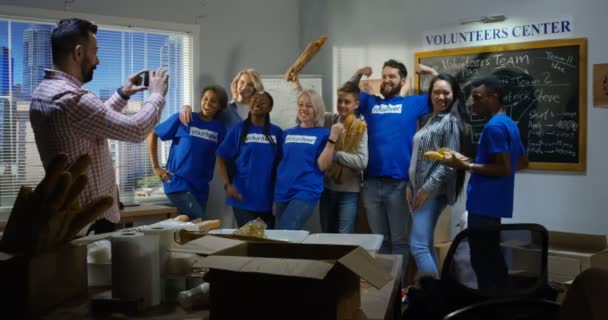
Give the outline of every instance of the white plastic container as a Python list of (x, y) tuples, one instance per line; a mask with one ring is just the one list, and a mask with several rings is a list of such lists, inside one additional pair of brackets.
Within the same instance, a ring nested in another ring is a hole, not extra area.
[(302, 243), (309, 244), (324, 244), (347, 245), (357, 245), (369, 251), (376, 252), (381, 246), (383, 239), (383, 235), (373, 234), (348, 234), (318, 233), (309, 235)]
[[(265, 234), (267, 239), (291, 242), (294, 243), (300, 243), (309, 236), (310, 232), (303, 230), (265, 230)], [(233, 234), (237, 229), (217, 229), (209, 232), (211, 234)]]

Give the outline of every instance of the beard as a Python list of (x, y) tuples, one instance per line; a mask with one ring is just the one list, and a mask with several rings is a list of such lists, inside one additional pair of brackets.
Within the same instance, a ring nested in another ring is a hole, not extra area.
[(83, 83), (87, 83), (91, 81), (93, 79), (94, 69), (95, 71), (95, 66), (88, 64), (87, 64), (85, 60), (81, 65), (81, 72), (83, 76)]
[(383, 98), (389, 98), (397, 95), (401, 91), (402, 85), (400, 84), (396, 86), (389, 90), (384, 84), (382, 84), (380, 90), (381, 94), (385, 97)]

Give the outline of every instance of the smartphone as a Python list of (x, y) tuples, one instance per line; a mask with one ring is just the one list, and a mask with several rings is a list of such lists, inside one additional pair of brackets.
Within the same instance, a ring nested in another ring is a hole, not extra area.
[(149, 71), (145, 71), (141, 76), (141, 82), (143, 86), (148, 87), (149, 85)]

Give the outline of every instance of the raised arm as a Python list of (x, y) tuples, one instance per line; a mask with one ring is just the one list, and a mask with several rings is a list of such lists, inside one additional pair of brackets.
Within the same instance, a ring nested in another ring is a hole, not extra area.
[[(143, 141), (150, 133), (159, 119), (165, 102), (164, 98), (168, 88), (168, 72), (165, 68), (160, 68), (151, 74), (150, 86), (151, 96), (144, 104), (140, 111), (130, 116), (116, 111), (111, 108), (107, 108), (101, 100), (92, 93), (86, 92), (80, 95), (72, 95), (64, 99), (73, 99), (73, 101), (58, 101), (59, 104), (63, 102), (72, 104), (76, 107), (71, 108), (67, 108), (68, 115), (73, 124), (75, 129), (79, 134), (93, 138), (108, 138), (122, 141), (137, 142)], [(121, 97), (111, 99), (117, 101)], [(115, 96), (120, 94), (115, 93)]]
[(334, 157), (335, 149), (335, 142), (344, 130), (343, 124), (338, 122), (331, 127), (331, 131), (330, 133), (329, 140), (334, 141), (334, 143), (327, 141), (325, 147), (321, 153), (317, 160), (317, 164), (320, 170), (323, 171), (327, 170), (330, 167)]
[(357, 70), (354, 74), (349, 81), (354, 82), (352, 83), (358, 84), (363, 76), (367, 76), (367, 77), (371, 76), (372, 72), (373, 72), (371, 66), (366, 66)]

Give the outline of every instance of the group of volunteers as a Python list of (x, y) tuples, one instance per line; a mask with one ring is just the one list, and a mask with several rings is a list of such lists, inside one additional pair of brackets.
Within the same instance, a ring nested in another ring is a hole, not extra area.
[[(371, 66), (362, 68), (337, 90), (337, 114), (326, 114), (326, 107), (319, 93), (300, 86), (297, 76), (291, 78), (297, 97), (297, 106), (274, 105), (273, 97), (265, 90), (259, 74), (254, 69), (244, 69), (235, 76), (230, 86), (230, 98), (223, 86), (211, 85), (202, 89), (199, 112), (187, 106), (158, 125), (168, 86), (168, 72), (163, 67), (150, 72), (150, 85), (145, 87), (139, 82), (141, 71), (135, 74), (105, 103), (81, 86), (92, 79), (94, 69), (99, 62), (97, 55), (96, 25), (81, 19), (61, 20), (52, 35), (53, 65), (32, 97), (31, 120), (44, 166), (59, 152), (66, 153), (71, 161), (83, 153), (90, 153), (92, 160), (88, 184), (78, 199), (81, 204), (101, 194), (116, 195), (116, 186), (107, 139), (140, 142), (147, 138), (154, 172), (162, 179), (165, 193), (182, 214), (204, 218), (210, 183), (216, 167), (239, 227), (256, 218), (262, 218), (269, 228), (297, 230), (303, 228), (319, 204), (322, 232), (354, 233), (360, 193), (371, 232), (385, 236), (380, 252), (403, 255), (405, 267), (410, 250), (420, 271), (437, 274), (437, 260), (433, 248), (433, 232), (439, 216), (445, 207), (455, 202), (463, 189), (466, 170), (471, 172), (466, 198), (469, 226), (499, 224), (501, 217), (512, 216), (514, 176), (516, 170), (526, 166), (526, 155), (517, 126), (504, 112), (502, 101), (502, 80), (493, 76), (477, 79), (471, 84), (472, 112), (489, 119), (481, 134), (474, 161), (471, 152), (470, 116), (459, 83), (450, 74), (438, 74), (430, 67), (419, 65), (418, 72), (433, 75), (427, 95), (401, 96), (402, 89), (409, 86), (406, 66), (395, 60), (386, 60), (381, 71), (381, 96), (361, 92), (358, 85), (361, 78), (372, 74)], [(281, 128), (271, 122), (272, 108), (294, 108), (296, 122), (292, 128)], [(120, 113), (132, 95), (143, 90), (150, 90), (150, 94), (140, 111), (130, 116)], [(451, 149), (455, 160), (449, 163), (424, 158), (424, 152), (445, 148)], [(93, 227), (102, 232), (118, 221), (117, 203)], [(157, 154), (158, 138), (172, 143), (166, 165), (161, 167)]]

